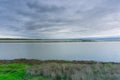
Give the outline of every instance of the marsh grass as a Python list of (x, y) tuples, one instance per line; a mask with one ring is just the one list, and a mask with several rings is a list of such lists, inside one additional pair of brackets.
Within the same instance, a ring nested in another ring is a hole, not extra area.
[(34, 60), (36, 61), (24, 60), (19, 60), (15, 61), (2, 61), (0, 64), (0, 80), (120, 80), (120, 64), (118, 63), (111, 63), (93, 62), (82, 62), (70, 61), (72, 62), (64, 61), (51, 61), (53, 60), (49, 61), (42, 61)]
[(35, 65), (27, 67), (26, 69), (26, 73), (32, 76), (40, 76), (49, 78), (51, 80), (63, 80), (61, 79), (66, 80), (120, 80), (120, 65), (118, 64), (108, 64), (110, 63), (106, 64), (108, 63), (104, 64), (100, 63), (92, 64), (81, 64), (67, 63), (69, 64), (63, 63), (64, 64), (56, 63), (48, 63), (46, 64), (44, 63), (40, 65)]

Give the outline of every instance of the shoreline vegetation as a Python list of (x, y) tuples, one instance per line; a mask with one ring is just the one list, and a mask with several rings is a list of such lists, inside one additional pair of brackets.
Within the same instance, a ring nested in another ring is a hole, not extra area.
[(0, 80), (120, 80), (120, 63), (110, 62), (105, 62), (87, 61), (74, 61), (56, 60), (44, 60), (26, 59), (16, 59), (12, 60), (0, 60)]
[(8, 60), (4, 59), (6, 60), (0, 60), (0, 63), (21, 63), (34, 64), (47, 63), (53, 63), (51, 62), (60, 63), (69, 63), (82, 64), (95, 64), (99, 63), (104, 64), (108, 63), (113, 64), (120, 64), (120, 62), (104, 62), (100, 61), (102, 62), (98, 61), (86, 60), (43, 60), (33, 59), (19, 58), (21, 59), (16, 59)]
[(1, 38), (0, 40), (0, 44), (1, 43), (7, 42), (5, 43), (9, 42), (7, 43), (11, 42), (16, 43), (45, 43), (43, 42), (47, 43), (58, 42), (95, 42), (95, 40), (89, 40), (75, 39), (76, 40), (72, 39), (32, 39), (18, 38)]
[(0, 43), (48, 43), (61, 42), (116, 42), (120, 41), (120, 40), (98, 40), (84, 39), (32, 39), (18, 38), (0, 38)]

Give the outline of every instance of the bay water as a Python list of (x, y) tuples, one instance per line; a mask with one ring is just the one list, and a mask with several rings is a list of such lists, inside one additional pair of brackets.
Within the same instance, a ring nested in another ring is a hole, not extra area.
[(100, 61), (107, 62), (120, 62), (120, 42), (54, 42), (50, 43), (0, 43), (0, 58), (1, 60), (5, 59), (7, 60), (23, 58), (30, 59), (48, 60), (88, 60)]

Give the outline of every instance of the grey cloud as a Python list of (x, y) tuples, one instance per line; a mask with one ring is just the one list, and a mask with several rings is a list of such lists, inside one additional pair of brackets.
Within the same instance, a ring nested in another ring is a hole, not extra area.
[[(61, 11), (62, 13), (65, 9), (65, 7), (55, 5), (56, 4), (52, 5), (54, 4), (49, 5), (41, 3), (28, 1), (27, 0), (26, 5), (28, 8), (27, 10), (21, 10), (23, 11), (19, 10), (16, 10), (16, 13), (21, 16), (26, 17), (30, 17), (28, 18), (32, 19), (26, 22), (24, 22), (24, 26), (23, 26), (25, 30), (34, 30), (39, 29), (43, 27), (48, 27), (61, 26), (66, 24), (67, 23), (72, 22), (72, 20), (68, 20), (63, 17), (59, 18), (58, 16), (59, 16)], [(51, 18), (51, 16), (54, 16), (54, 18)]]
[(27, 2), (27, 6), (31, 9), (33, 9), (40, 13), (44, 13), (49, 12), (47, 13), (54, 12), (52, 13), (57, 12), (59, 12), (64, 10), (66, 8), (62, 6), (53, 5), (43, 4), (41, 2), (41, 4), (37, 2), (31, 2), (33, 3)]
[[(32, 23), (31, 21), (26, 24), (25, 27), (26, 25), (26, 31), (27, 29), (30, 30), (34, 30), (39, 29), (43, 27), (51, 27), (52, 29), (52, 26), (56, 26), (60, 27), (59, 24), (59, 23), (63, 24), (60, 26), (64, 26), (65, 25), (69, 27), (70, 23), (74, 25), (72, 26), (78, 25), (80, 27), (87, 27), (92, 29), (90, 31), (98, 29), (104, 30), (104, 28), (99, 26), (95, 23), (98, 23), (101, 18), (106, 16), (107, 14), (111, 13), (117, 9), (113, 9), (117, 6), (115, 4), (115, 7), (111, 7), (111, 3), (105, 3), (102, 5), (101, 5), (102, 3), (97, 5), (98, 6), (95, 6), (91, 9), (84, 12), (84, 11), (78, 14), (76, 14), (72, 15), (73, 18), (70, 20), (71, 19), (67, 20), (67, 18), (71, 17), (69, 16), (64, 16), (64, 15), (68, 14), (68, 15), (72, 13), (67, 13), (65, 14), (63, 11), (65, 10), (61, 8), (62, 9), (58, 9), (60, 8), (54, 5), (47, 5), (42, 3), (40, 4), (36, 2), (31, 2), (33, 3), (29, 3), (26, 5), (30, 7), (29, 8), (37, 10), (40, 10), (40, 12), (40, 13), (39, 12), (39, 11), (36, 11), (35, 14), (32, 14), (38, 16), (35, 18), (34, 16)], [(64, 19), (61, 19), (57, 17), (56, 17), (53, 19), (52, 20), (50, 16), (54, 16), (59, 15), (54, 12), (56, 12), (60, 10), (60, 11), (63, 10), (61, 14), (59, 16), (63, 15), (62, 18)], [(79, 16), (82, 16), (83, 18), (78, 20), (78, 21), (74, 19), (74, 15), (75, 17), (76, 15), (79, 19)], [(71, 12), (75, 10), (70, 9), (66, 7), (65, 8), (65, 9), (71, 11)], [(44, 13), (45, 15), (38, 15), (37, 14), (37, 13), (40, 14)], [(56, 14), (51, 14), (52, 11), (54, 13)], [(77, 7), (73, 6), (71, 7), (75, 8)], [(49, 14), (46, 14), (45, 13), (47, 12)], [(91, 3), (94, 4), (96, 3)], [(49, 23), (44, 23), (47, 22)], [(28, 24), (31, 23), (33, 24)], [(79, 9), (81, 9), (80, 7)]]
[[(94, 32), (95, 34), (96, 31), (100, 31), (98, 32), (103, 31), (108, 29), (112, 29), (110, 28), (112, 27), (104, 25), (107, 23), (102, 22), (101, 19), (105, 17), (107, 16), (105, 15), (113, 14), (114, 13), (118, 13), (119, 10), (117, 9), (120, 7), (119, 3), (120, 5), (119, 1), (118, 4), (117, 2), (112, 0), (113, 1), (108, 2), (108, 0), (107, 1), (103, 1), (102, 3), (97, 5), (91, 9), (86, 11), (77, 10), (76, 13), (78, 15), (82, 15), (84, 17), (81, 21), (81, 23), (78, 23), (79, 25), (90, 28), (89, 34), (90, 33)], [(117, 4), (115, 4), (116, 2)], [(115, 6), (112, 6), (113, 5)]]
[(27, 31), (32, 30), (36, 30), (42, 28), (46, 28), (50, 27), (51, 29), (56, 26), (58, 27), (62, 26), (61, 27), (67, 23), (61, 22), (55, 22), (57, 21), (53, 22), (51, 21), (50, 23), (48, 19), (48, 22), (43, 22), (45, 21), (39, 22), (40, 21), (36, 22), (32, 21), (34, 22), (28, 22), (24, 25), (26, 30), (29, 30)]
[[(18, 32), (19, 35), (27, 36), (32, 37), (39, 37), (39, 38), (43, 37), (42, 35), (50, 37), (51, 35), (53, 38), (55, 33), (56, 35), (56, 36), (61, 34), (61, 36), (65, 34), (66, 36), (70, 34), (86, 36), (87, 35), (92, 35), (97, 33), (98, 32), (107, 31), (105, 30), (111, 29), (114, 27), (111, 25), (108, 26), (103, 19), (105, 17), (108, 15), (120, 12), (120, 1), (118, 0), (90, 0), (92, 1), (86, 0), (50, 0), (52, 1), (46, 0), (21, 0), (19, 5), (17, 1), (17, 0), (12, 1), (14, 2), (9, 2), (9, 0), (4, 1), (6, 2), (0, 3), (3, 5), (0, 5), (0, 14), (0, 26), (1, 24), (0, 28), (4, 26), (7, 32), (8, 31)], [(64, 31), (65, 28), (66, 31)], [(6, 23), (7, 25), (4, 24)]]

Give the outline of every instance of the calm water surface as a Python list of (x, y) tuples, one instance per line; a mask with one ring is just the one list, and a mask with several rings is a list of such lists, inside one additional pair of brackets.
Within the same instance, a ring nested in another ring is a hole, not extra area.
[(120, 42), (65, 42), (61, 43), (0, 43), (0, 59), (13, 59), (20, 58), (35, 59), (46, 60), (50, 59), (59, 60), (90, 60), (101, 61), (105, 61), (120, 62)]

